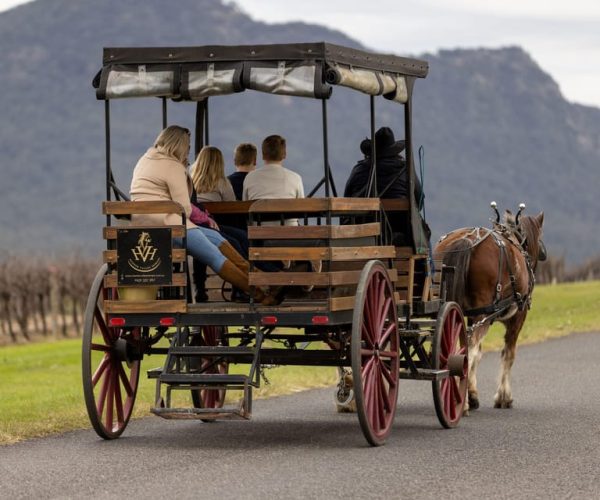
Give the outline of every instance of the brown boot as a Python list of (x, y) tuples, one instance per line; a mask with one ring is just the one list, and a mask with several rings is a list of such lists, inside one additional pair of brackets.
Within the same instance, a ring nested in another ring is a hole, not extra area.
[(254, 289), (254, 293), (252, 293), (249, 285), (249, 280), (248, 273), (245, 273), (240, 269), (230, 260), (226, 260), (218, 274), (221, 278), (254, 298), (255, 301), (262, 303), (267, 297), (260, 289), (256, 288)]
[(236, 266), (246, 274), (248, 274), (250, 266), (248, 261), (243, 258), (235, 249), (229, 242), (225, 241), (218, 247), (222, 254)]

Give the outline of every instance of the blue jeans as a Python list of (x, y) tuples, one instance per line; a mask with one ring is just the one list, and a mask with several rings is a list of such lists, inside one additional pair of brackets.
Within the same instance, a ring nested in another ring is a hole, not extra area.
[[(227, 240), (217, 231), (202, 227), (192, 228), (187, 230), (187, 253), (197, 260), (207, 265), (217, 273), (221, 270), (226, 258), (220, 251), (218, 247)], [(178, 246), (182, 246), (182, 239), (178, 237), (175, 242)]]

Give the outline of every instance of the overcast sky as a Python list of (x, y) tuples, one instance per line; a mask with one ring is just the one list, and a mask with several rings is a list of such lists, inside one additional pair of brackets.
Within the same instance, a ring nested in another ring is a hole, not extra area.
[[(565, 97), (572, 102), (600, 106), (600, 0), (329, 0), (235, 0), (236, 4), (254, 19), (269, 22), (302, 21), (321, 24), (342, 31), (370, 48), (386, 52), (416, 55), (423, 52), (434, 52), (441, 48), (501, 47), (511, 45), (519, 45), (529, 52), (539, 65), (557, 81)], [(0, 11), (25, 2), (23, 0), (0, 0)]]

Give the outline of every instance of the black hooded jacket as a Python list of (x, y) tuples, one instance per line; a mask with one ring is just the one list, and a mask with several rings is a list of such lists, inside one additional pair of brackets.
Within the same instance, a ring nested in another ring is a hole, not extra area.
[[(379, 198), (388, 199), (404, 198), (408, 197), (408, 171), (405, 161), (398, 155), (392, 156), (385, 156), (376, 158), (376, 175), (377, 191)], [(345, 197), (368, 197), (367, 191), (371, 164), (370, 158), (366, 157), (355, 165), (352, 170), (345, 187), (344, 194)], [(422, 188), (418, 178), (415, 176), (415, 196), (418, 204), (422, 205)]]

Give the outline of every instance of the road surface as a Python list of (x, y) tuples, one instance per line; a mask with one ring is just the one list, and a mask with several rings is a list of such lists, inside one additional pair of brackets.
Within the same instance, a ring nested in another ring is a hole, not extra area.
[(429, 382), (402, 381), (398, 411), (391, 436), (384, 447), (369, 448), (361, 433), (356, 415), (334, 413), (332, 389), (309, 391), (295, 395), (255, 401), (253, 421), (205, 424), (198, 421), (166, 421), (153, 416), (130, 423), (121, 439), (109, 442), (99, 439), (93, 431), (79, 431), (0, 448), (0, 498), (248, 498), (252, 499), (307, 498), (473, 499), (508, 498), (600, 498), (600, 332), (574, 335), (519, 349), (513, 373), (514, 409), (495, 410), (492, 403), (499, 362), (498, 353), (485, 354), (479, 372), (481, 408), (462, 420), (458, 428), (444, 431), (436, 421)]

